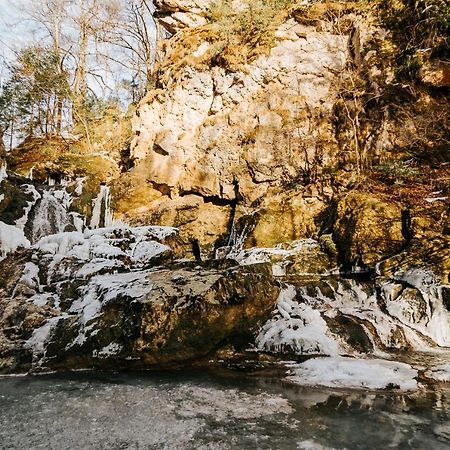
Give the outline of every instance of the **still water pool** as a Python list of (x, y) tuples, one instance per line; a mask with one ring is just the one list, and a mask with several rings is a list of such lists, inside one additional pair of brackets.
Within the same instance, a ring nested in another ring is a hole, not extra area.
[(431, 449), (450, 449), (450, 387), (442, 384), (429, 386), (411, 394), (375, 393), (300, 387), (283, 382), (277, 377), (251, 376), (240, 373), (193, 371), (176, 371), (160, 373), (81, 373), (32, 377), (0, 377), (0, 449), (263, 449)]

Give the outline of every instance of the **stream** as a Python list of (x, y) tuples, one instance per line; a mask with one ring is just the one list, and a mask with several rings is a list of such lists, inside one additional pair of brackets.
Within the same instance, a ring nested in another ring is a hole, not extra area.
[(8, 377), (0, 378), (0, 440), (2, 449), (251, 449), (389, 449), (450, 449), (450, 386), (443, 384), (427, 385), (412, 393), (394, 394), (390, 392), (351, 391), (296, 386), (282, 381), (277, 377), (225, 371), (182, 370), (168, 372), (99, 373), (81, 372), (55, 375)]

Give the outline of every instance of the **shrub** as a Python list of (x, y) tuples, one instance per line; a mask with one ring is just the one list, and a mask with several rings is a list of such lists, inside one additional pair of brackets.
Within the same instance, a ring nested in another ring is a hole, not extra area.
[(446, 0), (380, 0), (380, 10), (383, 23), (392, 33), (392, 37), (398, 48), (396, 60), (397, 66), (397, 73), (400, 78), (414, 78), (422, 64), (428, 59), (435, 57), (448, 57), (450, 53), (450, 2)]
[[(167, 81), (173, 72), (186, 65), (197, 67), (206, 67), (214, 65), (219, 65), (233, 71), (239, 70), (243, 65), (252, 61), (260, 55), (268, 52), (275, 42), (274, 35), (277, 29), (289, 15), (292, 7), (296, 4), (294, 0), (251, 0), (241, 9), (234, 8), (230, 0), (219, 0), (211, 5), (207, 12), (208, 23), (203, 26), (188, 30), (173, 37), (167, 52), (165, 60), (160, 70), (160, 78), (162, 82)], [(195, 57), (193, 53), (204, 41), (210, 44), (208, 50), (199, 57)]]

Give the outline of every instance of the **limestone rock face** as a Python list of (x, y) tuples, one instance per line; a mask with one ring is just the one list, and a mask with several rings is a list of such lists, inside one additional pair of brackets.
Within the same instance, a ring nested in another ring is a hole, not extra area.
[[(325, 119), (332, 111), (334, 74), (343, 69), (346, 59), (346, 37), (324, 32), (317, 32), (314, 27), (306, 27), (290, 20), (280, 28), (273, 48), (268, 56), (262, 56), (241, 71), (231, 73), (220, 67), (213, 67), (208, 70), (187, 66), (176, 75), (177, 83), (164, 91), (156, 92), (151, 101), (141, 105), (132, 125), (136, 135), (132, 145), (132, 156), (138, 161), (147, 158), (148, 178), (161, 185), (167, 185), (174, 195), (186, 192), (226, 199), (234, 199), (237, 192), (248, 204), (265, 195), (269, 186), (280, 185), (294, 180), (315, 161), (325, 166), (332, 160), (335, 150), (331, 122)], [(238, 189), (234, 188), (238, 180)]]
[(402, 209), (400, 205), (394, 202), (384, 202), (366, 193), (358, 192), (352, 192), (340, 200), (337, 207), (337, 218), (334, 228), (334, 237), (346, 263), (352, 265), (362, 265), (372, 267), (380, 260), (399, 252), (405, 243), (405, 237), (403, 236)]
[(259, 211), (254, 214), (254, 225), (251, 231), (246, 238), (245, 243), (246, 247), (272, 247), (278, 244), (289, 242), (304, 238), (314, 238), (318, 236), (320, 230), (316, 221), (319, 216), (326, 210), (326, 205), (321, 197), (308, 194), (304, 192), (289, 191), (286, 193), (280, 193), (276, 195), (270, 195), (263, 202)]
[(166, 196), (162, 197), (156, 201), (152, 202), (150, 206), (142, 208), (141, 211), (132, 211), (122, 217), (132, 224), (151, 223), (155, 225), (161, 225), (177, 227), (179, 236), (183, 244), (187, 256), (198, 256), (193, 254), (193, 247), (197, 245), (201, 257), (206, 258), (213, 255), (216, 241), (221, 237), (228, 234), (231, 217), (231, 207), (227, 205), (219, 205), (204, 200), (200, 195), (188, 195), (172, 199)]
[(206, 23), (205, 14), (207, 7), (213, 2), (210, 0), (156, 0), (154, 3), (157, 10), (155, 15), (157, 19), (165, 29), (171, 33), (175, 33), (184, 28), (191, 28), (202, 25)]
[(240, 267), (233, 261), (212, 261), (205, 263), (185, 262), (171, 263), (178, 253), (178, 239), (174, 230), (160, 227), (100, 229), (82, 235), (75, 233), (64, 233), (42, 239), (33, 249), (19, 251), (3, 260), (0, 276), (0, 372), (9, 372), (80, 368), (95, 368), (147, 367), (186, 363), (203, 357), (224, 345), (247, 345), (259, 324), (270, 316), (279, 292), (269, 267), (264, 265)]

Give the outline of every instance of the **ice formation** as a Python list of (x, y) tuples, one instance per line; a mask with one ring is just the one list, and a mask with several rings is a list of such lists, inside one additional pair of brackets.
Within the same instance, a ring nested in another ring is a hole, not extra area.
[(425, 351), (435, 347), (450, 347), (450, 314), (444, 306), (442, 298), (442, 287), (435, 281), (430, 273), (420, 269), (415, 269), (397, 276), (398, 282), (388, 282), (382, 285), (379, 294), (372, 286), (354, 281), (335, 281), (325, 279), (314, 287), (308, 286), (286, 286), (281, 293), (273, 316), (262, 328), (256, 339), (257, 346), (260, 350), (275, 352), (292, 352), (298, 354), (339, 355), (360, 353), (359, 349), (349, 344), (348, 339), (330, 325), (340, 319), (357, 324), (365, 333), (374, 353), (381, 355), (388, 349), (399, 349), (408, 347), (418, 351)]
[(103, 223), (105, 227), (112, 226), (113, 220), (112, 213), (110, 207), (110, 187), (101, 184), (99, 194), (93, 202), (93, 206), (92, 217), (90, 223), (90, 228), (94, 229), (101, 227), (102, 211), (103, 213)]
[(6, 163), (5, 163), (0, 166), (0, 185), (2, 181), (8, 177), (7, 172), (7, 167)]
[(338, 342), (329, 331), (326, 323), (320, 314), (320, 311), (315, 309), (310, 305), (303, 303), (299, 303), (295, 300), (297, 294), (294, 286), (289, 285), (282, 290), (277, 301), (277, 310), (275, 316), (268, 322), (263, 327), (256, 339), (256, 344), (259, 349), (268, 351), (277, 352), (291, 351), (302, 354), (314, 354), (337, 355), (343, 350)]
[(31, 242), (25, 237), (24, 232), (20, 229), (14, 226), (6, 224), (0, 221), (0, 257), (5, 257), (9, 253), (14, 251), (21, 247), (29, 247)]
[(322, 386), (334, 388), (371, 389), (369, 390), (390, 389), (398, 389), (404, 391), (416, 390), (418, 386), (416, 379), (418, 375), (417, 371), (407, 364), (403, 363), (378, 359), (359, 359), (340, 357), (326, 357), (322, 358), (312, 358), (303, 363), (291, 366), (291, 375), (287, 377), (288, 380), (297, 384), (308, 386)]

